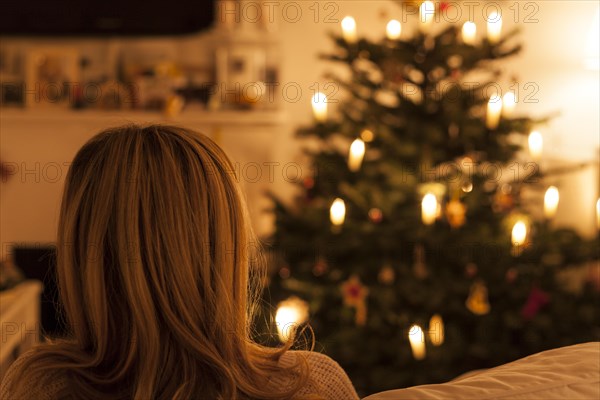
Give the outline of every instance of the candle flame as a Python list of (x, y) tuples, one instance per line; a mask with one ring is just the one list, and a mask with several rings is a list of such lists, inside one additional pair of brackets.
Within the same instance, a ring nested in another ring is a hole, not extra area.
[(338, 226), (344, 224), (346, 209), (345, 205), (344, 200), (340, 199), (341, 198), (336, 198), (332, 204), (330, 210), (330, 219), (333, 225)]

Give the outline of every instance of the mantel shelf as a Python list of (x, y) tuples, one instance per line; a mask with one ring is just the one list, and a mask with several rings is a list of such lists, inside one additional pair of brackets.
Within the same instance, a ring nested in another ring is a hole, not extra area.
[(170, 116), (164, 113), (157, 111), (129, 110), (92, 110), (88, 109), (78, 110), (54, 107), (41, 107), (27, 109), (15, 108), (0, 108), (0, 119), (3, 123), (24, 121), (39, 122), (55, 122), (59, 121), (86, 122), (92, 123), (109, 121), (123, 123), (129, 122), (140, 123), (161, 123), (220, 126), (225, 125), (230, 126), (234, 125), (253, 126), (274, 126), (283, 123), (286, 115), (280, 110), (225, 110), (211, 111), (200, 108), (187, 108), (178, 115)]

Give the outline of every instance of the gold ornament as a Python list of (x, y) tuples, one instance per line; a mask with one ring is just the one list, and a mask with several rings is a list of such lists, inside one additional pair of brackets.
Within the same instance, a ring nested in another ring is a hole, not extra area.
[(465, 219), (466, 211), (466, 207), (463, 203), (458, 200), (452, 200), (447, 203), (446, 208), (446, 217), (449, 223), (452, 228), (458, 228), (465, 224), (466, 217)]
[(369, 292), (368, 288), (362, 284), (358, 276), (353, 274), (348, 280), (341, 284), (341, 288), (343, 296), (343, 300), (345, 305), (356, 309), (355, 318), (355, 323), (360, 326), (363, 326), (366, 322), (367, 313), (366, 298)]
[(380, 271), (378, 275), (378, 279), (380, 283), (388, 285), (393, 283), (395, 279), (395, 272), (392, 267), (388, 264), (386, 264)]
[(470, 294), (465, 303), (467, 308), (473, 313), (477, 315), (484, 315), (490, 312), (490, 305), (488, 299), (487, 289), (483, 281), (477, 280), (479, 281), (474, 282), (470, 289)]

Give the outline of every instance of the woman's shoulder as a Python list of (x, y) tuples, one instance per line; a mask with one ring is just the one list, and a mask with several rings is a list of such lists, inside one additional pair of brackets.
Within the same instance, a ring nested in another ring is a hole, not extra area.
[(314, 382), (319, 386), (321, 394), (328, 400), (349, 400), (358, 399), (358, 396), (348, 376), (341, 366), (334, 360), (325, 354), (313, 351), (288, 351), (281, 356), (279, 362), (282, 367), (289, 367), (298, 363), (298, 357), (303, 358), (307, 362), (311, 379)]
[(15, 381), (16, 376), (30, 366), (37, 353), (35, 348), (29, 350), (21, 355), (11, 364), (2, 378), (0, 386), (0, 399), (5, 400), (22, 400), (23, 398), (41, 400), (55, 400), (59, 397), (58, 395), (67, 385), (66, 378), (56, 371), (46, 370), (38, 379), (23, 381)]

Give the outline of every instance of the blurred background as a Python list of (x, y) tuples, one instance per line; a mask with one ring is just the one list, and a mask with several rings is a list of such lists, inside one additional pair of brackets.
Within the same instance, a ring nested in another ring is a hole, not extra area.
[[(328, 230), (331, 223), (356, 239), (367, 231), (353, 212), (361, 204), (342, 183), (368, 194), (377, 190), (362, 186), (354, 175), (331, 175), (339, 190), (319, 185), (315, 167), (319, 152), (335, 148), (345, 157), (356, 157), (354, 165), (345, 158), (340, 162), (353, 172), (371, 165), (387, 163), (385, 155), (368, 155), (371, 138), (364, 130), (374, 133), (373, 148), (390, 146), (390, 142), (378, 142), (378, 131), (365, 110), (357, 117), (351, 113), (353, 99), (360, 97), (357, 59), (369, 59), (372, 70), (383, 71), (382, 83), (420, 83), (419, 51), (438, 58), (446, 45), (466, 62), (445, 67), (452, 79), (481, 84), (492, 80), (499, 96), (513, 92), (512, 104), (505, 103), (499, 124), (488, 121), (494, 111), (480, 101), (451, 112), (482, 120), (481, 135), (503, 129), (523, 134), (509, 157), (492, 158), (494, 143), (460, 153), (448, 144), (448, 161), (463, 156), (480, 161), (468, 151), (484, 152), (487, 162), (499, 162), (510, 171), (509, 159), (535, 161), (541, 172), (561, 172), (540, 177), (541, 187), (556, 186), (561, 198), (552, 211), (544, 211), (544, 193), (532, 196), (538, 204), (528, 208), (518, 185), (494, 187), (510, 205), (478, 223), (494, 227), (517, 212), (531, 216), (531, 227), (546, 250), (559, 245), (549, 232), (568, 232), (578, 239), (566, 245), (565, 252), (579, 254), (559, 262), (557, 268), (577, 264), (576, 281), (597, 281), (599, 212), (599, 53), (598, 2), (585, 1), (450, 2), (376, 1), (131, 1), (49, 2), (30, 0), (3, 2), (0, 18), (0, 135), (2, 170), (0, 220), (4, 289), (26, 277), (46, 281), (41, 304), (45, 332), (61, 332), (53, 304), (56, 295), (51, 274), (52, 258), (47, 249), (54, 244), (62, 187), (69, 164), (79, 147), (102, 128), (128, 122), (167, 122), (196, 129), (212, 137), (231, 156), (244, 189), (256, 232), (275, 249), (271, 267), (275, 276), (269, 291), (275, 304), (296, 295), (289, 321), (300, 323), (312, 316), (316, 327), (336, 324), (315, 333), (324, 350), (339, 359), (363, 393), (399, 386), (450, 379), (453, 373), (506, 361), (475, 348), (469, 353), (473, 362), (453, 371), (448, 365), (458, 359), (436, 360), (447, 367), (421, 379), (388, 376), (376, 368), (373, 377), (358, 377), (360, 369), (396, 364), (400, 360), (423, 360), (405, 332), (416, 332), (411, 323), (434, 314), (446, 318), (443, 308), (416, 302), (406, 308), (427, 309), (428, 314), (410, 316), (401, 322), (404, 351), (381, 351), (379, 356), (344, 353), (359, 338), (369, 337), (355, 317), (377, 305), (370, 302), (368, 274), (357, 265), (335, 266), (341, 260), (330, 253), (327, 261), (315, 256), (324, 245), (339, 249), (337, 232)], [(417, 224), (430, 225), (420, 200), (428, 191), (423, 182), (404, 189), (419, 200), (416, 204), (365, 206), (370, 224), (389, 221), (396, 210), (413, 209)], [(439, 211), (431, 224), (445, 233), (415, 231), (399, 237), (405, 244), (413, 233), (408, 264), (428, 264), (420, 254), (429, 250), (427, 238), (451, 235), (467, 239), (469, 232), (444, 227)], [(464, 281), (465, 297), (490, 290), (493, 279), (466, 261), (467, 273), (456, 273), (456, 280)], [(307, 261), (284, 255), (312, 232), (307, 225), (328, 232), (309, 252), (314, 261), (305, 275), (301, 271)], [(535, 337), (539, 346), (525, 346), (512, 357), (599, 334), (589, 317), (569, 328), (594, 330), (559, 341)], [(320, 276), (337, 270), (322, 288), (337, 295), (336, 318), (320, 311), (324, 297), (303, 290), (303, 285), (317, 285)], [(402, 274), (402, 268), (379, 260), (387, 278), (373, 277), (377, 284), (391, 286)], [(544, 303), (529, 281), (516, 302)], [(439, 193), (432, 187), (437, 205), (451, 202), (450, 186)], [(457, 330), (476, 327), (478, 322), (460, 314)], [(413, 101), (415, 121), (439, 118), (418, 116), (427, 103)], [(384, 230), (368, 246), (375, 249), (393, 234)], [(508, 253), (501, 284), (506, 289), (505, 273), (518, 264)], [(519, 346), (520, 323), (504, 346)], [(18, 347), (18, 343), (1, 354), (4, 367)], [(341, 217), (331, 202), (337, 197), (346, 200)], [(454, 355), (469, 351), (465, 343), (445, 350)], [(353, 156), (349, 148), (352, 135), (362, 139)], [(353, 338), (335, 335), (347, 322)], [(399, 144), (428, 142), (398, 135)], [(503, 57), (500, 50), (523, 46), (514, 55)], [(387, 112), (412, 120), (398, 110), (384, 102)], [(462, 206), (468, 223), (477, 225), (478, 219)], [(368, 265), (376, 255), (366, 253), (357, 258)], [(418, 290), (431, 290), (415, 272)], [(442, 115), (438, 121), (452, 131), (452, 122)], [(528, 263), (537, 264), (545, 252), (540, 250)], [(540, 144), (532, 146), (531, 131), (538, 132)], [(274, 212), (272, 195), (285, 211)], [(35, 300), (42, 289), (34, 287), (28, 295)], [(398, 71), (398, 82), (389, 71), (390, 62)], [(516, 238), (505, 235), (508, 251)], [(391, 191), (381, 191), (383, 199), (393, 198)], [(281, 239), (282, 235), (299, 241), (294, 244)], [(516, 27), (521, 31), (502, 40)], [(380, 322), (380, 333), (391, 327)], [(423, 362), (412, 370), (428, 369)], [(492, 12), (501, 18), (490, 23)], [(30, 312), (32, 320), (38, 311), (34, 306)], [(4, 304), (26, 301), (5, 299)], [(477, 274), (483, 281), (468, 280)]]

